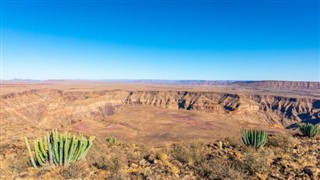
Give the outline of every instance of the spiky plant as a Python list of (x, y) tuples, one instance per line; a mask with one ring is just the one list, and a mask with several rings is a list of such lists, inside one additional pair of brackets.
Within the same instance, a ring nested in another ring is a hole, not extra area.
[(91, 148), (93, 144), (94, 136), (87, 138), (82, 135), (72, 135), (69, 133), (61, 133), (54, 129), (50, 134), (48, 133), (43, 139), (41, 138), (34, 140), (34, 152), (32, 152), (28, 142), (28, 140), (25, 136), (25, 141), (29, 154), (32, 165), (36, 168), (39, 166), (44, 166), (48, 165), (55, 166), (72, 164), (78, 160), (83, 159)]
[(319, 131), (320, 131), (318, 126), (316, 125), (310, 124), (312, 123), (306, 123), (308, 124), (304, 124), (300, 125), (300, 130), (301, 132), (304, 136), (313, 137), (319, 133)]
[(265, 145), (267, 141), (268, 135), (267, 137), (267, 132), (262, 130), (247, 129), (243, 129), (242, 131), (241, 129), (242, 139), (243, 143), (247, 146), (250, 146), (255, 148), (259, 148)]

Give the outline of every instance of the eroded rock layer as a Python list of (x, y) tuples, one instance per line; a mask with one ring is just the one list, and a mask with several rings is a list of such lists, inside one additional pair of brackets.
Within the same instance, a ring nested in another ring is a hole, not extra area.
[[(1, 115), (4, 119), (11, 120), (23, 120), (27, 122), (34, 122), (55, 125), (70, 123), (75, 123), (84, 119), (88, 118), (96, 120), (103, 120), (115, 113), (121, 108), (125, 108), (125, 106), (153, 106), (172, 109), (183, 109), (193, 111), (199, 111), (213, 114), (223, 114), (234, 117), (241, 116), (242, 120), (246, 120), (256, 123), (265, 123), (282, 127), (287, 127), (295, 123), (302, 122), (309, 122), (316, 123), (320, 121), (320, 98), (293, 98), (281, 96), (269, 95), (247, 94), (237, 94), (214, 92), (168, 91), (130, 91), (116, 90), (94, 91), (87, 92), (83, 91), (66, 91), (50, 89), (40, 89), (2, 95), (1, 106)], [(254, 116), (259, 117), (255, 121)], [(264, 122), (259, 122), (262, 118)]]

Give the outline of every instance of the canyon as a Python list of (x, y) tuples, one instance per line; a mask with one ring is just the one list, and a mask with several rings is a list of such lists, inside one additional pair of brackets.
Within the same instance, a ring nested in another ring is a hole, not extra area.
[(46, 82), (6, 82), (2, 84), (1, 99), (1, 126), (4, 130), (1, 134), (1, 138), (14, 138), (25, 133), (30, 134), (30, 130), (40, 129), (39, 132), (54, 128), (69, 131), (77, 131), (88, 135), (92, 134), (102, 139), (111, 135), (127, 141), (147, 143), (154, 143), (214, 139), (232, 136), (238, 136), (240, 129), (249, 127), (265, 129), (271, 132), (286, 133), (293, 131), (299, 122), (309, 122), (315, 124), (320, 122), (320, 108), (319, 83), (314, 82), (228, 82), (215, 84), (208, 82), (197, 85), (192, 81), (175, 82), (165, 85), (160, 82), (93, 82), (71, 81), (50, 81)]
[[(144, 80), (128, 81), (90, 81), (60, 80), (38, 81), (15, 80), (2, 82), (0, 90), (0, 179), (18, 179), (22, 178), (33, 179), (67, 179), (71, 178), (108, 179), (121, 175), (121, 179), (138, 179), (145, 175), (146, 170), (151, 172), (147, 175), (151, 179), (210, 179), (203, 169), (220, 178), (222, 174), (229, 173), (230, 179), (236, 179), (261, 178), (261, 174), (247, 174), (248, 170), (256, 165), (264, 167), (272, 167), (262, 176), (268, 179), (289, 179), (295, 177), (306, 179), (319, 176), (319, 137), (312, 139), (299, 136), (299, 123), (307, 123), (317, 124), (320, 120), (320, 95), (318, 82), (230, 81), (151, 81)], [(53, 128), (61, 132), (80, 133), (86, 136), (95, 136), (94, 144), (86, 159), (67, 167), (63, 166), (46, 170), (46, 167), (36, 169), (31, 167), (28, 157), (28, 152), (24, 143), (24, 137), (33, 140), (43, 136), (52, 131)], [(240, 133), (243, 128), (260, 129), (267, 131), (268, 135), (268, 144), (260, 151), (252, 151), (241, 143)], [(246, 163), (248, 159), (248, 153), (255, 161), (244, 166), (238, 163)], [(111, 137), (115, 137), (117, 143), (111, 144), (106, 140)], [(191, 158), (192, 161), (184, 162), (178, 157)], [(258, 161), (262, 158), (268, 161)]]

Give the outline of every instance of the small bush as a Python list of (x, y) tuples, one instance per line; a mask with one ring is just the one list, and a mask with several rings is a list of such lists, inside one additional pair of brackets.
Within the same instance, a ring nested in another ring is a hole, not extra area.
[(267, 141), (268, 136), (267, 135), (266, 131), (260, 130), (251, 130), (243, 129), (241, 133), (242, 135), (242, 139), (243, 143), (247, 146), (250, 146), (255, 148), (259, 148), (263, 146), (264, 146)]
[(107, 170), (113, 173), (117, 173), (121, 170), (125, 168), (127, 166), (127, 162), (126, 155), (123, 151), (116, 146), (109, 147), (99, 141), (97, 141), (88, 155), (87, 159), (90, 165), (103, 170)]
[(257, 151), (251, 150), (253, 149), (248, 149), (246, 153), (244, 153), (243, 159), (243, 163), (247, 166), (251, 174), (261, 173), (265, 173), (270, 171), (270, 163), (274, 155), (273, 151), (270, 149), (260, 149)]
[(81, 179), (88, 177), (90, 174), (90, 170), (87, 163), (83, 161), (79, 161), (66, 167), (62, 170), (61, 175), (66, 179), (74, 179), (83, 178)]
[(240, 138), (234, 138), (236, 137), (231, 138), (227, 137), (229, 138), (225, 138), (225, 141), (227, 141), (229, 146), (234, 147), (232, 148), (237, 148), (241, 147), (242, 143), (241, 145), (241, 141)]
[(268, 138), (267, 146), (277, 147), (287, 150), (285, 149), (290, 149), (297, 145), (300, 142), (297, 139), (289, 136), (281, 135), (274, 135), (276, 136), (272, 136)]
[(115, 154), (115, 155), (110, 156), (109, 158), (105, 159), (107, 164), (107, 170), (108, 170), (113, 173), (119, 173), (120, 171), (126, 167), (127, 167), (127, 161), (125, 157), (124, 156), (120, 156)]
[(304, 124), (300, 125), (300, 130), (301, 132), (304, 136), (313, 137), (319, 133), (319, 127), (316, 125), (310, 124), (312, 123), (306, 123), (308, 124)]
[(124, 180), (133, 179), (131, 178), (130, 178), (129, 174), (124, 170), (119, 170), (121, 171), (111, 174), (108, 178), (108, 179), (115, 180)]
[(115, 137), (113, 136), (107, 138), (107, 142), (111, 145), (116, 144), (117, 141)]
[(171, 154), (172, 157), (183, 163), (192, 164), (202, 161), (206, 158), (205, 146), (202, 144), (198, 144), (194, 143), (196, 144), (175, 144), (173, 147)]
[(128, 159), (128, 161), (139, 161), (143, 159), (151, 153), (152, 149), (147, 145), (136, 145), (130, 144), (129, 146), (130, 150), (124, 152), (126, 156)]
[(240, 161), (234, 160), (230, 160), (219, 158), (220, 159), (208, 160), (202, 161), (198, 167), (200, 176), (205, 179), (237, 179), (235, 180), (245, 179), (248, 175), (248, 168)]

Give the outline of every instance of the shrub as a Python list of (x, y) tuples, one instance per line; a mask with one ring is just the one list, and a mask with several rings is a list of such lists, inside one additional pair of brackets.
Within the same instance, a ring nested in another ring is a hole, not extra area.
[(258, 148), (264, 146), (267, 141), (267, 135), (266, 131), (260, 130), (251, 130), (243, 129), (241, 133), (242, 135), (242, 139), (243, 143), (247, 146), (252, 146), (250, 147)]
[(226, 140), (224, 141), (227, 141), (228, 145), (234, 148), (237, 148), (241, 147), (242, 144), (240, 138), (231, 137), (233, 138), (228, 137), (224, 139)]
[(276, 136), (272, 136), (268, 138), (268, 141), (266, 145), (268, 146), (277, 147), (281, 148), (285, 150), (293, 148), (293, 147), (299, 143), (299, 141), (295, 138), (289, 136), (281, 135), (274, 135)]
[(110, 174), (110, 176), (106, 179), (117, 180), (125, 180), (130, 179), (130, 177), (128, 173), (124, 170), (120, 170), (119, 172)]
[(114, 146), (109, 147), (104, 143), (98, 140), (97, 140), (89, 153), (88, 152), (87, 159), (88, 163), (90, 167), (94, 167), (98, 169), (103, 170), (109, 171), (113, 174), (119, 173), (120, 171), (125, 169), (127, 167), (127, 163), (126, 152), (123, 150), (126, 148), (122, 148), (121, 144), (118, 144)]
[(206, 158), (205, 146), (203, 144), (199, 143), (196, 143), (192, 144), (176, 144), (174, 145), (172, 150), (171, 155), (174, 159), (176, 159), (182, 163), (193, 164), (202, 161)]
[(170, 162), (170, 160), (168, 158), (167, 154), (164, 152), (159, 152), (158, 155), (158, 157), (166, 167), (168, 167), (169, 170), (177, 179), (179, 176), (180, 169), (177, 166)]
[(244, 152), (243, 162), (248, 168), (251, 174), (261, 173), (265, 173), (270, 171), (270, 163), (274, 155), (273, 151), (270, 149), (260, 149), (257, 151), (252, 151), (252, 149), (248, 149), (250, 150), (245, 153)]
[(127, 161), (125, 157), (121, 155), (114, 154), (112, 155), (106, 155), (102, 156), (98, 159), (96, 159), (96, 161), (93, 165), (99, 169), (106, 170), (107, 170), (113, 173), (117, 173), (121, 170), (125, 168), (127, 165)]
[(218, 159), (210, 160), (206, 160), (201, 162), (198, 167), (199, 173), (200, 176), (204, 179), (236, 179), (238, 180), (243, 179), (247, 179), (248, 175), (248, 169), (241, 161), (235, 160), (231, 160), (219, 158)]
[[(31, 165), (30, 162), (28, 155), (29, 154), (24, 151), (19, 151), (24, 149), (22, 148), (24, 147), (18, 146), (14, 148), (16, 149), (11, 149), (11, 151), (7, 151), (5, 150), (0, 148), (0, 152), (2, 150), (4, 150), (4, 151), (1, 152), (6, 154), (5, 157), (6, 162), (10, 162), (8, 163), (3, 163), (8, 165), (7, 166), (7, 167), (10, 171), (16, 173), (14, 174), (18, 174), (24, 172)], [(1, 168), (2, 167), (4, 167), (1, 161), (0, 159)], [(8, 154), (5, 152), (9, 152)], [(2, 174), (1, 171), (0, 174)], [(1, 154), (0, 157), (2, 156)]]
[(116, 142), (116, 138), (113, 136), (111, 136), (107, 138), (107, 142), (111, 145), (115, 144)]
[(319, 130), (319, 127), (316, 125), (310, 124), (312, 123), (306, 123), (308, 124), (304, 124), (300, 125), (300, 130), (301, 132), (304, 136), (313, 137), (317, 134), (318, 134)]
[(63, 167), (65, 168), (61, 171), (61, 175), (66, 179), (82, 179), (88, 177), (90, 174), (90, 170), (88, 166), (88, 164), (83, 161), (79, 161), (67, 167)]
[(25, 136), (25, 141), (29, 154), (32, 165), (36, 168), (40, 165), (40, 166), (44, 166), (49, 163), (51, 166), (60, 165), (66, 165), (71, 164), (85, 157), (91, 147), (93, 143), (94, 137), (87, 138), (81, 135), (72, 135), (68, 133), (60, 133), (56, 131), (58, 130), (53, 130), (50, 134), (48, 133), (43, 139), (41, 138), (34, 140), (34, 145), (35, 157), (34, 157), (28, 142), (28, 140)]

